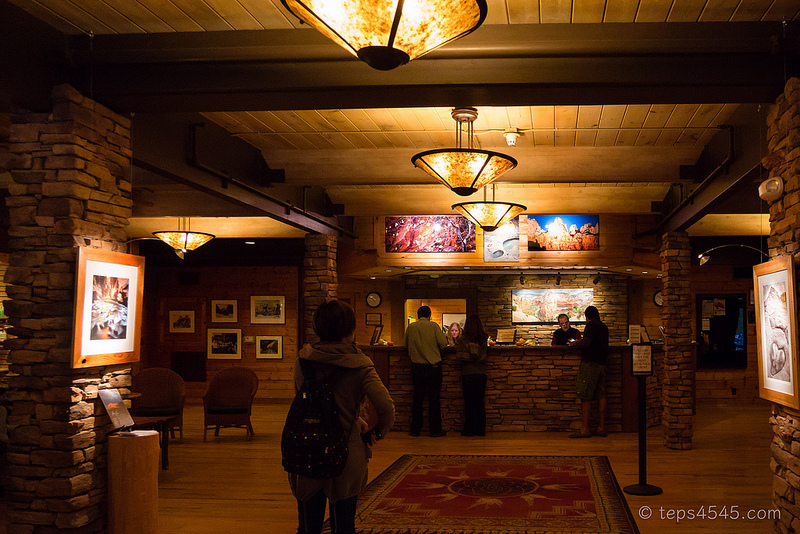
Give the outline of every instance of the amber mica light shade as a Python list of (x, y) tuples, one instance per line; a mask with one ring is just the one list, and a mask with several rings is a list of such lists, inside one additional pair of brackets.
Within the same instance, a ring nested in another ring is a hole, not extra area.
[(481, 25), (487, 14), (486, 0), (281, 0), (284, 6), (296, 16), (358, 57), (372, 67), (379, 70), (391, 70), (471, 32)]
[[(468, 196), (492, 182), (505, 173), (516, 167), (517, 161), (512, 157), (496, 152), (473, 148), (473, 123), (478, 117), (476, 108), (457, 108), (452, 111), (452, 116), (456, 123), (456, 148), (430, 150), (416, 154), (412, 159), (412, 163), (432, 176), (461, 196)], [(467, 139), (467, 148), (462, 147), (462, 138), (465, 132)]]
[(178, 230), (173, 230), (153, 232), (153, 235), (160, 239), (172, 247), (177, 252), (185, 252), (194, 250), (216, 237), (212, 234), (190, 231), (190, 218), (178, 218)]
[(474, 202), (466, 202), (453, 205), (452, 208), (471, 220), (485, 231), (490, 232), (495, 230), (526, 210), (525, 206), (515, 203), (488, 201), (478, 201)]

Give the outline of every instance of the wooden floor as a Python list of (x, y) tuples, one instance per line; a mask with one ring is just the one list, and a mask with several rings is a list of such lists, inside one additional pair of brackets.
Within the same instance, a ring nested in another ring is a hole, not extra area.
[[(676, 451), (663, 448), (660, 427), (648, 431), (648, 483), (662, 487), (663, 494), (650, 497), (626, 496), (642, 533), (715, 532), (760, 533), (773, 531), (771, 519), (748, 520), (743, 517), (751, 510), (772, 513), (771, 492), (769, 406), (765, 401), (753, 406), (739, 407), (699, 406), (695, 421), (694, 448), (688, 451)], [(159, 524), (161, 533), (221, 534), (295, 533), (296, 529), (296, 506), (280, 464), (279, 440), (287, 405), (259, 405), (254, 407), (255, 438), (248, 442), (240, 429), (222, 429), (220, 437), (202, 441), (202, 407), (186, 406), (184, 440), (174, 440), (170, 446), (170, 469), (159, 473)], [(370, 465), (370, 478), (376, 476), (402, 454), (458, 454), (607, 455), (621, 487), (638, 483), (638, 443), (636, 434), (611, 434), (608, 438), (568, 439), (566, 433), (494, 433), (482, 438), (451, 435), (442, 438), (410, 437), (404, 432), (393, 432), (379, 444)], [(721, 513), (723, 509), (738, 513), (740, 519), (677, 519), (678, 515), (701, 509)], [(653, 516), (646, 520), (639, 517), (646, 512), (648, 506)]]

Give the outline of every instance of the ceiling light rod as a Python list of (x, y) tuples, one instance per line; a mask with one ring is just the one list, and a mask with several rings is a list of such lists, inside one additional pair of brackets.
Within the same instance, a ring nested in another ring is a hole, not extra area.
[(730, 247), (738, 247), (750, 249), (760, 253), (761, 254), (768, 259), (769, 255), (757, 248), (748, 245), (740, 244), (724, 244), (712, 248), (698, 255), (698, 259), (700, 260), (700, 265), (704, 265), (710, 258), (709, 253), (716, 250), (723, 248)]
[(368, 1), (328, 0), (281, 0), (282, 4), (302, 22), (307, 23), (376, 70), (391, 70), (427, 53), (449, 42), (465, 36), (479, 27), (485, 19), (488, 11), (486, 0), (372, 0)]
[[(478, 116), (477, 108), (466, 107), (453, 109), (451, 115), (456, 123), (456, 148), (437, 149), (419, 153), (412, 157), (412, 163), (432, 176), (461, 196), (469, 196), (517, 166), (517, 161), (512, 157), (496, 152), (472, 148), (474, 144), (474, 122)], [(462, 147), (464, 124), (466, 124), (467, 148)]]

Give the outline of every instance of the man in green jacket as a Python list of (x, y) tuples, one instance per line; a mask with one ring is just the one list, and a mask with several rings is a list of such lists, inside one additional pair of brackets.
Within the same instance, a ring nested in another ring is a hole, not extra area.
[(427, 394), (429, 407), (429, 428), (431, 437), (438, 437), (445, 436), (447, 432), (442, 430), (440, 399), (440, 394), (442, 382), (441, 350), (448, 344), (440, 326), (431, 321), (431, 309), (427, 306), (421, 306), (418, 310), (418, 321), (409, 325), (406, 331), (404, 343), (412, 363), (412, 372), (413, 396), (411, 424), (409, 435), (419, 436), (423, 425), (423, 402)]

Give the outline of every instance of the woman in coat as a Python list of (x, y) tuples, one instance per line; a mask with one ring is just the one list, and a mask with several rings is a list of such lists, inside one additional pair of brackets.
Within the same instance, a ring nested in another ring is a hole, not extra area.
[[(352, 308), (343, 302), (335, 300), (321, 304), (314, 314), (314, 331), (321, 340), (313, 345), (305, 345), (297, 358), (313, 361), (318, 376), (324, 376), (333, 391), (342, 426), (349, 434), (347, 459), (344, 470), (339, 476), (326, 479), (316, 479), (289, 473), (290, 486), (298, 504), (298, 534), (316, 534), (322, 531), (326, 505), (329, 501), (331, 534), (355, 534), (354, 526), (357, 496), (367, 484), (367, 465), (374, 439), (367, 445), (360, 435), (367, 430), (367, 424), (360, 416), (363, 402), (367, 399), (379, 417), (375, 427), (379, 436), (386, 436), (394, 422), (394, 406), (388, 391), (377, 374), (371, 359), (361, 352), (354, 343), (356, 320)], [(294, 368), (295, 388), (299, 389), (303, 382), (302, 371), (298, 360)]]
[(484, 436), (486, 423), (484, 399), (487, 379), (486, 368), (488, 335), (483, 328), (478, 315), (469, 315), (466, 320), (463, 330), (456, 344), (457, 357), (461, 362), (462, 385), (464, 400), (464, 426), (461, 434), (465, 436)]

